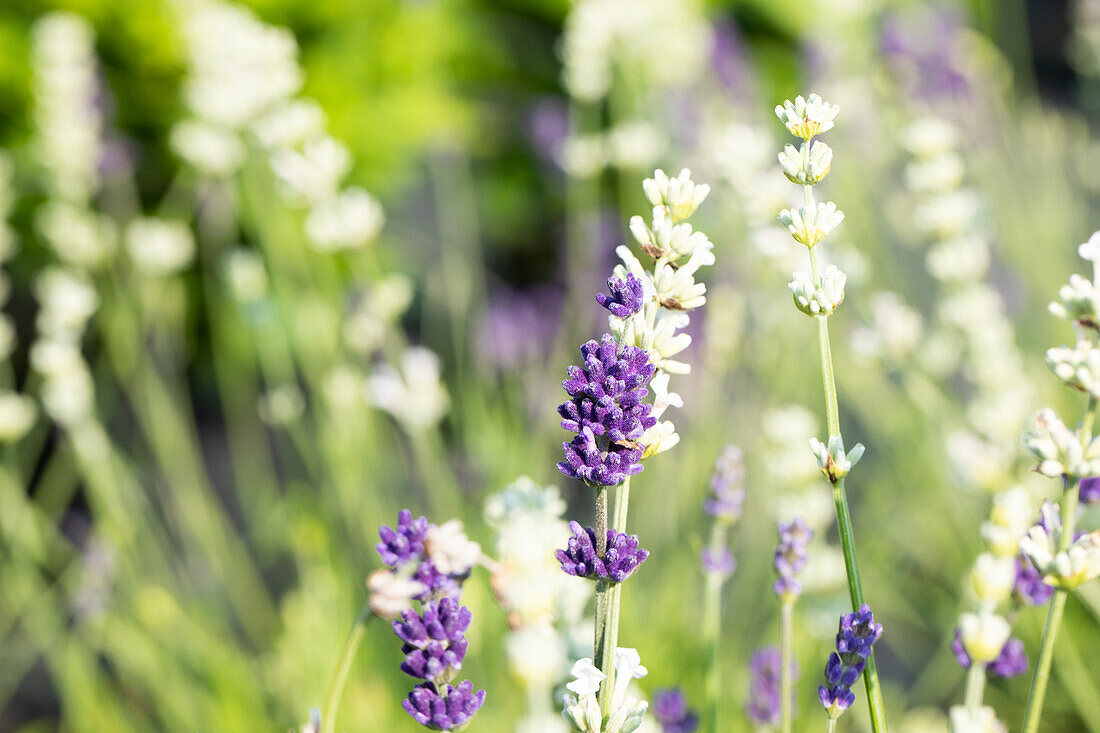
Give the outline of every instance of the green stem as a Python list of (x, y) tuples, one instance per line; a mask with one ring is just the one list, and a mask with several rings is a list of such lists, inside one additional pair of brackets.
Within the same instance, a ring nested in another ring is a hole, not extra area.
[[(593, 658), (595, 663), (606, 676), (610, 673), (610, 659), (607, 648), (607, 619), (609, 603), (609, 592), (610, 584), (604, 580), (596, 580), (595, 605), (594, 641)], [(606, 540), (608, 515), (607, 504), (608, 487), (596, 487), (596, 524), (595, 528), (597, 556), (601, 557), (605, 556), (607, 544)], [(605, 699), (601, 688), (600, 702), (603, 709)]]
[(966, 706), (970, 711), (975, 712), (981, 707), (986, 679), (985, 664), (971, 663), (968, 675), (967, 684), (964, 700)]
[(321, 733), (334, 733), (335, 727), (336, 715), (350, 668), (353, 660), (362, 641), (367, 624), (374, 616), (367, 602), (362, 607), (348, 636), (336, 668), (326, 693), (322, 710)]
[[(1038, 728), (1046, 693), (1055, 644), (1069, 592), (1058, 588), (1050, 600), (1040, 651), (1028, 699), (1023, 733), (1035, 733)], [(1072, 544), (1076, 525), (1079, 494), (1079, 479), (1074, 479), (1066, 488), (1060, 502), (1062, 530), (1058, 545), (1058, 552), (1063, 552)], [(1078, 431), (1078, 438), (1083, 446), (1087, 446), (1091, 441), (1098, 399), (1090, 395), (1084, 416)]]
[[(601, 669), (607, 677), (601, 685), (600, 694), (601, 711), (605, 717), (610, 714), (611, 698), (615, 683), (614, 659), (617, 647), (622, 588), (621, 582), (610, 585), (606, 605), (603, 665)], [(617, 532), (625, 532), (629, 502), (630, 482), (629, 476), (616, 490), (616, 503), (612, 528)], [(601, 553), (601, 557), (606, 551), (606, 540), (604, 549)]]
[(793, 655), (792, 642), (793, 610), (794, 600), (785, 598), (781, 602), (781, 624), (780, 629), (781, 645), (781, 733), (791, 733), (793, 724), (792, 715), (793, 691), (792, 668)]
[[(854, 533), (843, 478), (833, 484), (833, 491), (837, 522), (845, 564), (851, 602), (855, 611), (864, 603), (859, 569), (854, 546)], [(838, 400), (828, 327), (828, 318), (817, 318), (818, 324), (819, 346), (829, 437), (840, 435)], [(864, 681), (867, 694), (873, 733), (883, 733), (887, 730), (884, 703), (873, 652), (866, 662)], [(812, 278), (816, 281), (819, 271), (814, 247), (809, 247), (809, 254)], [(812, 186), (804, 186), (804, 199), (807, 206), (814, 206)]]
[(837, 718), (827, 717), (826, 722), (826, 728), (825, 726), (826, 733), (834, 733), (837, 723)]

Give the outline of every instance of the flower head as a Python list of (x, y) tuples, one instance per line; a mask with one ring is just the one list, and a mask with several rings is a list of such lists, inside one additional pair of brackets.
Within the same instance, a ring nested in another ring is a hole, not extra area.
[(615, 442), (632, 441), (640, 438), (644, 430), (654, 425), (656, 420), (650, 416), (651, 406), (643, 401), (648, 394), (647, 384), (656, 370), (644, 351), (635, 347), (618, 345), (608, 333), (598, 342), (591, 340), (580, 349), (585, 362), (582, 367), (570, 366), (563, 387), (572, 399), (559, 407), (563, 428), (578, 433), (587, 427), (595, 435)]
[(1059, 550), (1063, 528), (1059, 505), (1046, 501), (1041, 509), (1042, 521), (1031, 528), (1020, 541), (1021, 552), (1030, 560), (1041, 575), (1044, 582), (1056, 588), (1070, 590), (1100, 575), (1100, 530), (1078, 536), (1065, 550)]
[(1042, 575), (1032, 562), (1025, 556), (1016, 557), (1015, 563), (1016, 573), (1014, 585), (1014, 593), (1022, 602), (1032, 606), (1041, 606), (1047, 603), (1054, 591), (1054, 587), (1044, 582)]
[(833, 154), (832, 150), (824, 142), (816, 141), (812, 143), (802, 143), (811, 146), (804, 161), (803, 156), (803, 151), (788, 144), (778, 156), (779, 161), (783, 169), (784, 175), (793, 183), (804, 185), (815, 185), (823, 180), (830, 170)]
[(844, 288), (847, 276), (834, 265), (830, 265), (814, 280), (805, 272), (796, 272), (788, 286), (791, 291), (796, 307), (806, 315), (823, 317), (831, 315), (844, 298)]
[(676, 223), (667, 213), (667, 209), (657, 206), (653, 212), (652, 225), (647, 225), (641, 216), (633, 216), (630, 221), (630, 230), (643, 252), (656, 260), (662, 260), (675, 265), (692, 256), (697, 252), (701, 252), (701, 264), (710, 265), (714, 263), (713, 244), (704, 233), (693, 230), (691, 224), (684, 222)]
[(468, 646), (464, 634), (472, 620), (472, 615), (468, 608), (461, 606), (451, 598), (444, 598), (437, 602), (425, 603), (420, 614), (412, 609), (404, 610), (400, 620), (394, 620), (392, 624), (395, 634), (403, 641), (402, 652), (407, 657), (401, 666), (401, 670), (413, 677), (438, 682), (448, 682), (461, 667)]
[(711, 479), (712, 498), (708, 498), (704, 504), (704, 511), (717, 519), (729, 523), (735, 522), (740, 518), (745, 497), (744, 479), (745, 473), (743, 454), (737, 445), (727, 445), (716, 461), (714, 472)]
[(446, 731), (459, 730), (468, 723), (483, 705), (485, 698), (485, 690), (480, 690), (475, 693), (471, 682), (465, 681), (456, 686), (445, 684), (437, 686), (431, 682), (426, 682), (414, 688), (402, 705), (408, 714), (417, 722), (429, 729)]
[(789, 99), (775, 108), (775, 113), (793, 135), (808, 140), (818, 134), (826, 132), (833, 128), (833, 121), (841, 109), (838, 105), (831, 105), (823, 101), (821, 97), (816, 94), (810, 94), (807, 99), (799, 95), (792, 103)]
[(380, 542), (376, 544), (376, 548), (384, 564), (394, 569), (414, 560), (419, 560), (424, 551), (424, 543), (430, 524), (424, 516), (414, 520), (410, 511), (400, 510), (396, 529), (383, 524), (379, 529)]
[(602, 293), (595, 295), (598, 303), (619, 318), (626, 318), (639, 312), (643, 307), (645, 300), (645, 288), (642, 280), (632, 273), (628, 273), (624, 279), (612, 278), (608, 279), (607, 286), (611, 294), (607, 295)]
[(1025, 435), (1025, 445), (1040, 461), (1036, 469), (1040, 473), (1049, 477), (1060, 477), (1064, 475), (1073, 478), (1100, 473), (1100, 438), (1095, 438), (1084, 448), (1076, 434), (1064, 425), (1051, 409), (1045, 408), (1037, 413), (1035, 417), (1036, 429)]
[(376, 616), (386, 619), (395, 619), (411, 604), (413, 599), (421, 598), (430, 590), (419, 581), (403, 577), (390, 570), (377, 570), (367, 578), (370, 609)]
[(784, 209), (778, 214), (778, 219), (789, 231), (795, 240), (809, 248), (813, 247), (824, 238), (837, 226), (844, 220), (844, 213), (832, 202), (819, 202), (813, 206), (802, 205), (796, 209)]
[(834, 484), (845, 477), (850, 470), (857, 464), (864, 452), (864, 446), (858, 442), (848, 453), (844, 448), (841, 435), (830, 436), (827, 446), (815, 438), (810, 440), (811, 450), (817, 460), (820, 471)]
[(578, 522), (571, 521), (569, 525), (573, 535), (568, 541), (566, 550), (556, 550), (555, 555), (561, 564), (562, 569), (566, 574), (585, 578), (606, 580), (616, 584), (631, 576), (649, 556), (649, 551), (639, 547), (638, 535), (628, 535), (611, 529), (607, 530), (606, 551), (602, 557), (598, 554), (595, 530), (591, 528), (582, 528)]
[(836, 642), (836, 651), (831, 654), (825, 669), (826, 684), (819, 687), (819, 699), (830, 718), (838, 717), (854, 702), (854, 695), (850, 689), (863, 671), (867, 660), (871, 655), (873, 645), (883, 633), (883, 627), (875, 621), (870, 608), (864, 603), (857, 612), (841, 615)]
[(1062, 286), (1058, 291), (1059, 301), (1051, 302), (1048, 307), (1049, 311), (1056, 317), (1075, 322), (1082, 326), (1095, 329), (1100, 327), (1098, 316), (1100, 312), (1100, 291), (1092, 281), (1074, 273), (1070, 278), (1068, 284)]
[[(1017, 676), (1026, 672), (1028, 668), (1028, 658), (1025, 651), (1023, 642), (1015, 638), (1009, 638), (1002, 647), (996, 658), (986, 664), (987, 671), (994, 676), (1005, 678)], [(956, 628), (951, 648), (959, 665), (965, 669), (969, 668), (972, 662), (962, 639), (961, 628)]]
[(670, 688), (655, 691), (653, 701), (653, 712), (664, 733), (694, 733), (699, 725), (699, 718), (697, 714), (688, 708), (686, 696), (680, 688)]
[(805, 566), (808, 560), (807, 547), (814, 534), (807, 526), (804, 520), (800, 517), (787, 524), (779, 524), (780, 541), (775, 551), (774, 558), (774, 567), (779, 578), (773, 585), (774, 593), (783, 598), (791, 598), (801, 593), (802, 587), (800, 583), (795, 577)]
[(978, 614), (965, 613), (960, 616), (959, 623), (960, 635), (964, 648), (970, 659), (983, 664), (991, 662), (997, 658), (1008, 639), (1010, 634), (1010, 626), (1005, 618), (993, 613), (983, 612)]
[(426, 554), (438, 571), (446, 575), (459, 576), (467, 574), (470, 570), (481, 558), (481, 550), (479, 544), (468, 539), (463, 530), (463, 523), (457, 519), (452, 519), (442, 525), (429, 527), (424, 539), (424, 546)]
[(656, 207), (664, 207), (672, 221), (680, 221), (692, 215), (711, 191), (708, 184), (695, 184), (691, 179), (690, 169), (684, 168), (676, 178), (669, 178), (661, 169), (655, 170), (653, 179), (646, 179), (643, 183), (643, 189), (648, 200)]
[[(758, 725), (779, 725), (781, 716), (781, 672), (782, 658), (780, 650), (776, 647), (765, 647), (754, 652), (749, 661), (749, 688), (745, 711), (748, 717)], [(797, 680), (799, 676), (798, 667), (792, 661), (791, 678)]]
[(1046, 363), (1053, 373), (1067, 385), (1087, 393), (1093, 397), (1100, 397), (1100, 350), (1090, 340), (1080, 340), (1075, 347), (1057, 347), (1049, 349), (1046, 354)]

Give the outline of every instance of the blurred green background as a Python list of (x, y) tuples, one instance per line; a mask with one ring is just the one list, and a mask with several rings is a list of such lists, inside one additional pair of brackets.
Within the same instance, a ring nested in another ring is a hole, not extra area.
[[(743, 712), (750, 652), (777, 636), (777, 605), (770, 591), (775, 519), (829, 505), (804, 444), (824, 423), (813, 326), (791, 306), (786, 284), (802, 253), (775, 231), (774, 214), (791, 193), (773, 158), (788, 140), (770, 110), (782, 99), (815, 90), (844, 108), (828, 140), (836, 156), (823, 193), (847, 212), (834, 258), (849, 274), (848, 297), (833, 323), (844, 434), (869, 446), (850, 490), (866, 593), (888, 633), (876, 650), (896, 731), (947, 730), (940, 713), (961, 700), (964, 677), (948, 647), (958, 614), (973, 606), (968, 579), (993, 494), (1024, 483), (1036, 498), (1057, 488), (1031, 475), (1019, 438), (1032, 412), (1048, 404), (1075, 421), (1080, 402), (1045, 371), (1044, 349), (1073, 339), (1045, 309), (1070, 273), (1086, 271), (1075, 250), (1097, 225), (1100, 10), (1095, 2), (639, 1), (636, 19), (612, 2), (582, 1), (282, 0), (248, 3), (250, 23), (290, 29), (302, 78), (284, 97), (316, 99), (327, 134), (347, 147), (347, 169), (300, 141), (268, 145), (253, 123), (216, 121), (228, 144), (205, 169), (174, 137), (183, 121), (211, 122), (186, 91), (199, 73), (233, 75), (255, 49), (236, 32), (203, 40), (185, 32), (201, 3), (123, 0), (53, 3), (7, 0), (0, 12), (0, 139), (11, 168), (2, 196), (14, 245), (5, 263), (11, 340), (2, 389), (34, 399), (37, 417), (4, 439), (0, 491), (0, 731), (251, 731), (296, 729), (319, 703), (374, 568), (376, 529), (406, 507), (439, 523), (456, 515), (491, 555), (494, 533), (481, 517), (485, 499), (521, 475), (561, 487), (570, 518), (591, 519), (591, 491), (558, 474), (560, 380), (580, 344), (607, 328), (591, 294), (602, 289), (633, 214), (647, 214), (640, 182), (658, 166), (713, 185), (696, 223), (716, 245), (707, 306), (692, 318), (691, 375), (677, 378), (679, 447), (651, 461), (636, 482), (630, 525), (652, 552), (643, 586), (625, 588), (621, 644), (637, 647), (650, 671), (642, 689), (681, 684), (695, 706), (703, 702), (702, 578), (697, 559), (709, 528), (701, 508), (716, 455), (728, 442), (743, 446), (748, 466), (746, 517), (732, 535), (739, 568), (723, 596), (723, 731), (753, 730)], [(59, 185), (69, 155), (49, 162), (43, 65), (71, 63), (72, 42), (53, 48), (31, 29), (56, 10), (94, 32), (91, 81), (58, 76), (59, 89), (91, 90), (90, 106), (61, 93), (53, 108), (84, 113), (97, 126), (92, 190), (76, 195)], [(1100, 591), (1093, 582), (1069, 603), (1047, 702), (1044, 731), (1100, 730)], [(464, 598), (476, 615), (464, 675), (489, 694), (472, 730), (512, 731), (528, 705), (504, 661), (507, 618), (495, 605), (487, 572), (476, 571)], [(415, 731), (399, 704), (409, 687), (392, 632), (375, 623), (354, 665), (336, 726), (347, 731)], [(799, 731), (820, 725), (815, 689), (846, 594), (825, 568), (798, 610)], [(45, 274), (61, 266), (90, 288), (96, 303), (65, 340), (80, 353), (75, 373), (43, 367)], [(328, 242), (312, 228), (322, 187), (361, 187), (379, 200), (386, 224), (359, 209)], [(137, 256), (131, 225), (143, 217), (182, 222), (195, 251), (175, 266)], [(914, 174), (913, 122), (930, 117), (949, 124), (959, 178)], [(938, 275), (927, 253), (963, 233), (987, 243), (989, 267)], [(1011, 729), (1020, 725), (1029, 676), (991, 682), (986, 698)], [(1013, 620), (1032, 657), (1041, 632), (1042, 609), (1022, 608)], [(60, 201), (79, 223), (57, 235), (48, 212)], [(827, 555), (836, 531), (823, 522), (816, 546)], [(103, 255), (78, 262), (83, 236)], [(841, 730), (863, 730), (863, 713), (842, 719)], [(603, 63), (607, 84), (592, 94), (588, 84)], [(265, 61), (243, 78), (274, 79)], [(797, 404), (817, 416), (807, 435)]]

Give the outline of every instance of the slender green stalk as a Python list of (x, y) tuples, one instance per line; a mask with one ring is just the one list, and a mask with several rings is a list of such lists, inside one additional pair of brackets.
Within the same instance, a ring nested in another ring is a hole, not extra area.
[(781, 602), (781, 623), (780, 627), (781, 643), (781, 733), (791, 733), (793, 724), (792, 713), (793, 691), (792, 668), (793, 653), (792, 644), (793, 609), (794, 603), (793, 598), (784, 598)]
[(321, 733), (335, 733), (336, 716), (348, 674), (355, 656), (362, 641), (368, 622), (375, 616), (366, 602), (360, 611), (348, 636), (326, 693), (322, 710), (321, 727)]
[[(833, 485), (833, 494), (838, 528), (847, 575), (850, 599), (855, 611), (864, 603), (859, 568), (855, 552), (854, 533), (845, 488), (844, 478), (840, 478)], [(817, 318), (818, 323), (819, 345), (829, 438), (840, 435), (838, 400), (828, 327), (828, 318)], [(864, 681), (868, 700), (873, 733), (886, 733), (885, 707), (873, 652), (866, 662)], [(815, 248), (811, 247), (809, 253), (812, 276), (816, 282), (818, 274)], [(813, 205), (812, 186), (806, 186), (803, 193), (808, 205)]]
[(827, 733), (834, 733), (837, 723), (837, 718), (828, 718), (827, 716), (825, 729)]
[[(1069, 592), (1063, 589), (1056, 589), (1049, 603), (1040, 650), (1029, 694), (1023, 733), (1035, 733), (1038, 729), (1048, 683), (1055, 644)], [(1073, 541), (1079, 495), (1079, 479), (1074, 479), (1066, 488), (1060, 502), (1060, 507), (1063, 527), (1059, 541), (1058, 552), (1064, 552)], [(1091, 394), (1077, 435), (1083, 447), (1091, 442), (1096, 409), (1098, 400)]]
[[(712, 733), (718, 733), (719, 725), (722, 687), (719, 662), (720, 656), (721, 592), (724, 579), (717, 573), (705, 573), (705, 581), (703, 615), (703, 633), (704, 643), (707, 649), (706, 672), (706, 730)], [(717, 520), (712, 527), (709, 546), (712, 550), (718, 550), (725, 545), (728, 525)]]
[(982, 706), (982, 702), (986, 680), (985, 664), (971, 663), (968, 675), (964, 701), (966, 707), (974, 713)]
[[(604, 580), (596, 580), (594, 640), (593, 658), (596, 665), (607, 675), (610, 671), (610, 658), (607, 647), (607, 616), (610, 603), (609, 592), (610, 584)], [(597, 556), (605, 556), (607, 546), (606, 535), (608, 518), (607, 501), (607, 487), (596, 487), (596, 523), (595, 527)], [(601, 689), (600, 699), (601, 709), (606, 713), (604, 689), (609, 686), (605, 685)]]
[[(609, 586), (605, 602), (604, 637), (604, 644), (601, 669), (607, 677), (601, 686), (600, 693), (601, 710), (605, 716), (610, 713), (611, 693), (614, 688), (614, 660), (617, 647), (622, 588), (621, 582)], [(616, 490), (616, 502), (612, 527), (617, 533), (625, 531), (629, 503), (630, 481), (629, 476)], [(603, 534), (604, 548), (599, 552), (602, 557), (606, 552), (606, 529)]]

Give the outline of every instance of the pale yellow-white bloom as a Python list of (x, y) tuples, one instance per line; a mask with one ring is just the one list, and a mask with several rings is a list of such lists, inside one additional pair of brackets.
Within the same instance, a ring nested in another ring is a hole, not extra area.
[(374, 571), (367, 579), (368, 598), (371, 611), (380, 618), (393, 620), (398, 617), (404, 609), (410, 607), (413, 598), (422, 594), (426, 591), (425, 586), (417, 581), (397, 575), (393, 571), (386, 569)]
[(305, 220), (305, 232), (314, 248), (321, 251), (362, 248), (374, 241), (385, 223), (385, 216), (380, 202), (366, 190), (358, 187), (349, 187), (332, 198), (319, 203), (311, 209)]
[(962, 705), (958, 705), (950, 707), (950, 733), (1005, 733), (1006, 728), (996, 717), (995, 711), (990, 706), (983, 706), (974, 710)]
[(838, 105), (829, 104), (816, 94), (811, 94), (806, 98), (799, 96), (792, 102), (788, 99), (781, 105), (776, 106), (775, 113), (792, 134), (807, 141), (814, 136), (829, 131), (834, 125), (833, 121), (841, 109)]
[(692, 216), (710, 192), (710, 186), (706, 184), (696, 184), (691, 178), (691, 171), (684, 167), (676, 178), (671, 178), (660, 169), (655, 170), (653, 178), (643, 180), (643, 189), (647, 198), (654, 207), (664, 207), (671, 222), (679, 222)]
[(1009, 598), (1014, 587), (1016, 572), (1014, 559), (1010, 557), (998, 557), (988, 553), (984, 553), (977, 558), (972, 573), (972, 582), (975, 592), (980, 600), (985, 603), (994, 605)]
[(846, 275), (834, 265), (829, 265), (814, 281), (808, 273), (796, 272), (788, 285), (797, 308), (806, 315), (824, 317), (831, 315), (843, 300)]
[(169, 145), (176, 154), (203, 175), (215, 178), (224, 178), (235, 174), (244, 162), (246, 151), (245, 145), (236, 132), (213, 124), (198, 120), (185, 120), (176, 124), (170, 132)]
[(442, 524), (431, 527), (426, 535), (424, 543), (426, 554), (438, 571), (446, 575), (461, 575), (467, 573), (482, 557), (481, 549), (478, 543), (471, 541), (465, 534), (461, 520), (453, 519)]
[(164, 277), (179, 273), (189, 266), (195, 256), (195, 241), (190, 229), (184, 222), (163, 220), (155, 218), (139, 218), (130, 223), (126, 230), (126, 248), (135, 265), (142, 273), (154, 277)]
[(1001, 616), (990, 612), (965, 613), (960, 616), (959, 623), (961, 638), (966, 651), (973, 663), (984, 664), (995, 660), (1010, 636), (1011, 628), (1007, 620)]
[(1051, 502), (1045, 502), (1041, 511), (1046, 528), (1041, 524), (1034, 525), (1020, 541), (1020, 550), (1035, 566), (1043, 576), (1044, 582), (1058, 588), (1069, 590), (1100, 576), (1100, 529), (1084, 535), (1075, 540), (1064, 550), (1059, 550), (1063, 528), (1059, 507)]
[(795, 209), (783, 209), (779, 214), (778, 219), (789, 231), (795, 240), (808, 247), (813, 247), (824, 238), (837, 226), (844, 220), (844, 213), (838, 209), (834, 202), (819, 202), (813, 206), (802, 205)]

